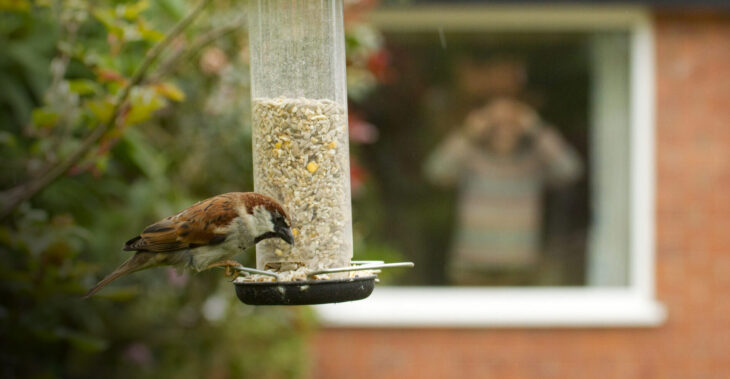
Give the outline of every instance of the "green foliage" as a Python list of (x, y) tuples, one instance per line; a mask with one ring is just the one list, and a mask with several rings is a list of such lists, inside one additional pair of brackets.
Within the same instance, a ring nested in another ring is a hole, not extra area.
[(127, 282), (139, 282), (136, 286), (117, 287), (94, 300), (84, 301), (78, 297), (87, 287), (85, 278), (98, 269), (76, 258), (81, 247), (95, 236), (77, 225), (67, 216), (58, 216), (50, 220), (44, 211), (22, 209), (16, 219), (19, 232), (12, 233), (6, 228), (0, 229), (2, 249), (0, 271), (2, 304), (0, 329), (3, 377), (124, 377), (128, 376), (197, 378), (214, 374), (237, 377), (291, 377), (306, 368), (306, 359), (302, 352), (311, 317), (304, 309), (293, 308), (287, 309), (244, 307), (231, 296), (230, 288), (221, 285), (218, 273), (200, 274), (197, 278), (178, 277), (172, 272), (150, 272)]
[[(123, 279), (91, 300), (81, 300), (80, 295), (127, 257), (118, 247), (147, 224), (203, 198), (226, 191), (252, 190), (246, 61), (240, 52), (247, 46), (244, 32), (227, 33), (207, 46), (194, 46), (195, 37), (222, 25), (232, 25), (243, 16), (235, 1), (217, 1), (151, 68), (149, 78), (133, 88), (119, 120), (69, 173), (19, 209), (0, 228), (0, 377), (297, 377), (307, 370), (306, 340), (314, 321), (307, 308), (258, 308), (241, 305), (219, 271), (191, 275), (164, 269), (151, 270)], [(193, 5), (183, 1), (139, 2), (65, 0), (48, 3), (15, 2), (12, 10), (0, 14), (0, 39), (4, 52), (0, 57), (0, 160), (3, 166), (0, 187), (9, 189), (73, 153), (91, 131), (110, 120), (119, 94), (151, 48)], [(210, 51), (222, 52), (229, 60), (216, 70), (203, 73), (198, 67)], [(155, 76), (164, 69), (173, 75)]]
[[(118, 102), (152, 48), (193, 8), (194, 3), (181, 0), (139, 1), (105, 0), (101, 1), (56, 0), (0, 2), (0, 131), (0, 188), (8, 189), (35, 177), (78, 151), (88, 136), (104, 125), (112, 125), (71, 170), (0, 224), (0, 377), (173, 377), (177, 378), (228, 377), (280, 378), (300, 376), (307, 371), (306, 341), (315, 321), (307, 308), (272, 308), (243, 306), (235, 297), (232, 286), (222, 279), (221, 272), (184, 273), (163, 269), (148, 270), (120, 280), (88, 301), (79, 298), (100, 278), (129, 256), (119, 246), (149, 223), (217, 193), (252, 190), (251, 134), (247, 42), (245, 31), (231, 27), (241, 24), (243, 6), (236, 0), (217, 0), (151, 64), (143, 80), (131, 87), (127, 102)], [(356, 259), (398, 260), (401, 254), (379, 241), (382, 213), (377, 194), (370, 189), (355, 199)], [(366, 68), (370, 54), (381, 44), (376, 30), (360, 25), (348, 35), (351, 93), (361, 99), (376, 83)], [(253, 266), (252, 252), (236, 258)]]

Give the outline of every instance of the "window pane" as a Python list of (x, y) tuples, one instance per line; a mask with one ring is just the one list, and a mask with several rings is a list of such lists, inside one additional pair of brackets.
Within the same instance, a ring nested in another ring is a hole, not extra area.
[(591, 162), (592, 223), (589, 236), (587, 281), (589, 285), (628, 285), (629, 217), (629, 166), (630, 162), (629, 129), (628, 37), (622, 34), (595, 35), (592, 41), (591, 142), (590, 140)]
[(379, 218), (383, 237), (417, 265), (404, 284), (433, 285), (536, 286), (626, 285), (629, 240), (628, 203), (629, 134), (628, 35), (619, 33), (442, 33), (397, 32), (385, 34), (392, 64), (386, 83), (367, 99), (352, 105), (353, 112), (380, 128), (379, 142), (363, 146), (367, 153), (362, 155), (384, 207), (381, 212), (360, 208), (356, 215)]

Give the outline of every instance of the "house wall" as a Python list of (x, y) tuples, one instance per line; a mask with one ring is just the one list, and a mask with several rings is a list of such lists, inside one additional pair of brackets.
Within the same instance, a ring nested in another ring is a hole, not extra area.
[(524, 377), (561, 378), (730, 378), (730, 13), (722, 16), (659, 13), (655, 17), (657, 76), (657, 232), (656, 273), (658, 298), (667, 306), (669, 317), (665, 325), (657, 328), (635, 329), (513, 329), (507, 330), (471, 329), (322, 329), (312, 339), (312, 378), (407, 378), (486, 377), (503, 378)]

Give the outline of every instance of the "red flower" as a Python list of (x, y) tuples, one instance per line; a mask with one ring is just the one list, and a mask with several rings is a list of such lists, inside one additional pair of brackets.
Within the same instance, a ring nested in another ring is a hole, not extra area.
[(368, 58), (367, 64), (367, 68), (375, 77), (379, 82), (384, 83), (388, 81), (389, 76), (389, 72), (388, 68), (390, 63), (390, 53), (385, 49), (381, 49), (372, 53)]
[(356, 197), (361, 194), (364, 190), (364, 186), (368, 176), (366, 169), (358, 163), (356, 157), (352, 156), (350, 158), (350, 170), (351, 192), (352, 196)]

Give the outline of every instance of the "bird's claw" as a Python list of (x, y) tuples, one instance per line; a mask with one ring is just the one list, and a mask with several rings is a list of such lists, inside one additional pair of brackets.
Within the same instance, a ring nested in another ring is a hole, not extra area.
[(224, 273), (225, 277), (231, 277), (235, 280), (242, 273), (234, 268), (243, 266), (239, 263), (231, 260), (226, 261), (218, 262), (208, 266), (207, 269), (218, 267), (224, 267)]

